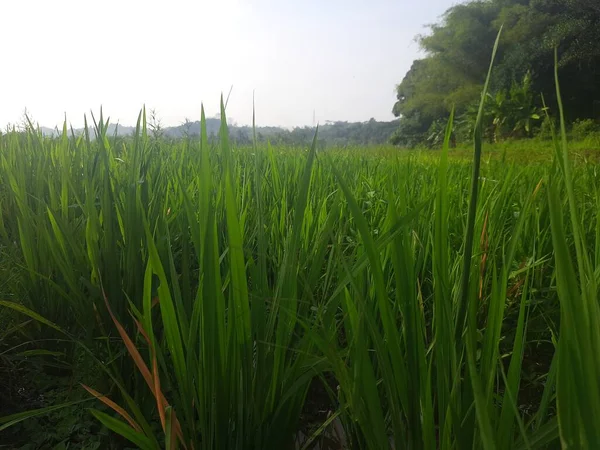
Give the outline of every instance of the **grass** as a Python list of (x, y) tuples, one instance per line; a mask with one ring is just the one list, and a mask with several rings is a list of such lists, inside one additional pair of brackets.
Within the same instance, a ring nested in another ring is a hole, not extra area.
[[(0, 418), (0, 433), (22, 425), (27, 418), (84, 403), (103, 427), (114, 433), (106, 445), (126, 446), (116, 433), (140, 448), (236, 449), (305, 448), (334, 441), (337, 449), (465, 449), (598, 448), (600, 440), (595, 424), (600, 404), (596, 355), (599, 349), (597, 287), (600, 257), (600, 180), (595, 163), (572, 156), (565, 139), (531, 152), (530, 143), (487, 149), (477, 142), (475, 173), (470, 152), (449, 149), (449, 131), (442, 151), (401, 152), (387, 149), (302, 150), (267, 146), (233, 147), (227, 137), (226, 111), (222, 101), (220, 141), (209, 145), (204, 127), (200, 137), (173, 142), (150, 138), (142, 110), (133, 138), (109, 136), (104, 115), (92, 119), (97, 135), (72, 136), (65, 124), (61, 138), (46, 139), (34, 129), (0, 135), (0, 250), (2, 254), (1, 316), (9, 332), (0, 335), (0, 356), (8, 369), (32, 363), (64, 366), (84, 387), (74, 387), (62, 404), (40, 404), (35, 411)], [(305, 420), (308, 404), (327, 411), (317, 422)]]

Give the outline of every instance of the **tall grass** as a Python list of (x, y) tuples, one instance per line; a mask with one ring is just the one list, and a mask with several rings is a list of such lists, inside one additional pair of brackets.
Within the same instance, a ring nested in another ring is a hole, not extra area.
[[(556, 146), (554, 162), (523, 164), (488, 157), (476, 139), (475, 162), (454, 158), (449, 148), (451, 117), (442, 152), (421, 154), (350, 149), (316, 153), (316, 141), (306, 150), (254, 145), (237, 149), (228, 139), (225, 105), (222, 100), (220, 139), (209, 142), (202, 110), (201, 136), (172, 142), (148, 136), (144, 110), (131, 139), (107, 135), (109, 121), (102, 113), (92, 121), (95, 132), (77, 136), (64, 125), (60, 138), (45, 138), (35, 128), (0, 135), (0, 249), (11, 272), (11, 283), (0, 284), (3, 305), (39, 320), (29, 325), (36, 338), (25, 349), (65, 346), (72, 361), (83, 349), (104, 373), (103, 382), (84, 386), (98, 401), (92, 412), (103, 425), (142, 448), (250, 449), (307, 447), (335, 439), (338, 447), (362, 449), (463, 449), (595, 448), (600, 444), (595, 425), (599, 400), (596, 354), (599, 344), (597, 282), (600, 253), (599, 180), (595, 166), (573, 165), (564, 140)], [(0, 419), (0, 430), (32, 415), (49, 412), (53, 407)], [(308, 403), (326, 411), (317, 422), (306, 420)]]

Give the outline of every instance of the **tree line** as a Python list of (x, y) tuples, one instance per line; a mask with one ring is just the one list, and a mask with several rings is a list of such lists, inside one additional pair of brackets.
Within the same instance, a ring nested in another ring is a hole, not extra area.
[[(384, 145), (389, 143), (390, 137), (398, 127), (399, 121), (378, 121), (372, 118), (364, 122), (328, 121), (319, 126), (317, 137), (319, 148), (334, 147)], [(252, 145), (255, 135), (258, 142), (263, 143), (269, 142), (275, 145), (300, 146), (310, 145), (317, 129), (309, 126), (291, 128), (291, 129), (273, 126), (257, 126), (254, 130), (252, 126), (230, 123), (228, 127), (229, 139), (237, 145), (245, 146)], [(155, 138), (175, 140), (186, 138), (196, 137), (200, 135), (200, 122), (188, 120), (177, 126), (164, 127), (154, 111), (150, 111), (148, 118), (148, 133)], [(135, 132), (135, 127), (116, 124), (109, 124), (107, 128), (107, 136), (126, 138)], [(209, 140), (217, 140), (220, 130), (220, 117), (206, 118), (206, 127)], [(50, 137), (59, 137), (62, 132), (62, 128), (39, 127), (40, 134)], [(68, 134), (81, 135), (85, 131), (82, 127), (72, 130), (68, 128)], [(91, 137), (95, 136), (94, 126), (89, 126), (88, 131)], [(19, 130), (24, 130), (29, 126), (27, 122), (15, 128)], [(12, 130), (9, 125), (7, 131)]]
[(426, 143), (434, 144), (438, 141), (451, 110), (455, 107), (456, 117), (454, 138), (460, 140), (469, 140), (495, 39), (502, 26), (502, 35), (491, 81), (491, 90), (486, 100), (485, 121), (485, 134), (491, 140), (528, 137), (543, 130), (547, 115), (555, 115), (554, 50), (558, 49), (558, 67), (566, 118), (571, 123), (585, 121), (589, 124), (600, 118), (600, 0), (482, 0), (457, 5), (447, 10), (440, 22), (430, 26), (428, 34), (416, 37), (426, 56), (416, 61), (397, 88), (397, 99), (392, 112), (400, 118), (399, 125), (391, 140), (396, 144), (410, 146)]
[[(390, 137), (398, 127), (399, 121), (378, 121), (372, 118), (364, 122), (329, 121), (319, 126), (317, 137), (319, 147), (334, 147), (380, 145), (388, 144)], [(301, 146), (310, 145), (318, 128), (306, 126), (289, 129), (275, 126), (259, 126), (255, 127), (244, 125), (228, 124), (229, 139), (237, 145), (245, 146), (252, 145), (255, 135), (258, 142), (262, 143), (269, 142), (274, 145)], [(149, 127), (151, 134), (165, 138), (176, 139), (199, 136), (200, 132), (200, 121), (188, 121), (183, 124), (173, 127), (162, 127), (150, 122)], [(217, 140), (220, 130), (220, 118), (206, 118), (207, 133), (209, 140)], [(125, 127), (121, 129), (121, 134), (130, 135), (134, 129)]]

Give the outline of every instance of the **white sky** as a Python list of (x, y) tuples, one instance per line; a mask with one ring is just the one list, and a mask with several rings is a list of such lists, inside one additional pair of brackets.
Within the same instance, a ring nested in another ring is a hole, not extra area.
[(279, 0), (164, 0), (0, 0), (0, 127), (19, 121), (26, 107), (36, 122), (51, 127), (63, 122), (64, 113), (76, 128), (83, 124), (83, 113), (98, 112), (101, 105), (112, 121), (132, 126), (142, 105), (156, 109), (164, 125), (178, 125), (186, 118), (198, 120), (202, 101), (209, 117), (218, 112), (220, 94), (233, 88), (227, 112), (228, 117), (241, 124), (252, 123), (252, 92), (255, 90), (257, 125), (299, 126), (312, 124), (314, 110), (317, 121), (334, 120), (362, 121), (370, 119), (391, 120), (395, 85), (400, 82), (419, 52), (414, 36), (425, 31), (424, 25), (435, 21), (457, 0)]

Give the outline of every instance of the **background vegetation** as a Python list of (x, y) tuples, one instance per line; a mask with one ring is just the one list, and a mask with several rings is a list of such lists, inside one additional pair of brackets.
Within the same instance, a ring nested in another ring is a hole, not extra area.
[[(398, 121), (382, 122), (371, 119), (365, 122), (358, 122), (328, 121), (319, 127), (318, 143), (319, 147), (331, 146), (336, 147), (366, 145), (384, 145), (389, 143), (390, 137), (398, 127)], [(316, 127), (296, 127), (292, 129), (287, 129), (279, 127), (255, 127), (233, 124), (228, 127), (230, 141), (238, 145), (252, 145), (254, 138), (261, 143), (269, 142), (273, 144), (306, 146), (311, 143), (316, 131)], [(149, 133), (153, 136), (168, 139), (179, 139), (189, 137), (200, 137), (201, 127), (200, 121), (186, 120), (182, 125), (167, 127), (162, 125), (156, 113), (151, 111), (148, 120)], [(206, 118), (206, 128), (209, 141), (217, 140), (220, 130), (220, 118)], [(116, 124), (109, 124), (107, 135), (130, 136), (135, 133), (135, 128)], [(41, 127), (40, 131), (46, 136), (59, 136), (63, 130)], [(84, 129), (76, 129), (72, 132), (78, 136), (84, 133)], [(87, 131), (94, 137), (95, 129), (90, 126)], [(22, 129), (27, 128), (27, 120), (25, 120)]]
[[(394, 114), (401, 118), (399, 128), (393, 138), (394, 142), (401, 145), (413, 145), (426, 142), (441, 129), (440, 122), (446, 121), (454, 107), (458, 118), (455, 131), (458, 140), (467, 140), (475, 119), (479, 97), (487, 73), (489, 52), (499, 30), (503, 26), (503, 35), (490, 85), (490, 98), (485, 125), (491, 140), (513, 137), (526, 137), (543, 127), (542, 94), (549, 105), (556, 105), (553, 54), (556, 46), (559, 53), (559, 74), (564, 83), (563, 94), (565, 117), (568, 124), (578, 120), (589, 121), (589, 131), (599, 132), (600, 101), (600, 4), (594, 0), (487, 0), (455, 5), (445, 13), (441, 22), (430, 26), (430, 33), (416, 38), (425, 53), (425, 58), (416, 61), (397, 88), (397, 101), (393, 109)], [(549, 112), (556, 121), (558, 111), (553, 106)]]

